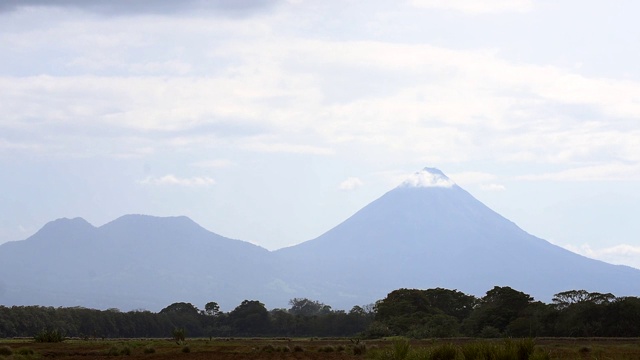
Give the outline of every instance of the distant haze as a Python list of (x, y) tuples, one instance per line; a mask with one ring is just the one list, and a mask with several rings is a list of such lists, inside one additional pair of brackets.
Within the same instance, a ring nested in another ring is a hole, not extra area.
[(260, 300), (270, 308), (286, 307), (289, 298), (302, 297), (318, 300), (340, 309), (372, 303), (397, 288), (449, 288), (480, 296), (495, 286), (510, 286), (547, 303), (555, 293), (570, 290), (586, 290), (625, 296), (640, 294), (640, 270), (625, 266), (612, 265), (578, 255), (527, 233), (477, 200), (437, 169), (425, 168), (316, 239), (273, 252), (244, 241), (229, 239), (208, 231), (186, 217), (155, 217), (143, 215), (126, 215), (97, 228), (80, 218), (57, 220), (49, 223), (29, 239), (0, 245), (0, 305), (26, 304), (130, 309), (143, 308), (156, 311), (174, 302), (187, 301), (201, 307), (209, 301), (216, 301), (225, 309), (231, 309), (244, 300)]
[(52, 219), (80, 217), (99, 227), (125, 214), (147, 214), (160, 217), (187, 216), (205, 228), (273, 250), (315, 239), (425, 166), (439, 167), (474, 196), (531, 233), (594, 258), (640, 267), (640, 102), (639, 1), (552, 0), (369, 0), (365, 1), (241, 0), (2, 0), (0, 10), (0, 243), (28, 238)]

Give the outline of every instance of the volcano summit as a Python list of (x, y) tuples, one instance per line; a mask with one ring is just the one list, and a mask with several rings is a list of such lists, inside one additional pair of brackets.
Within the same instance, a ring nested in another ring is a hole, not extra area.
[(272, 252), (243, 241), (228, 239), (208, 231), (186, 218), (160, 218), (138, 215), (128, 215), (97, 228), (80, 219), (60, 219), (46, 225), (29, 239), (0, 245), (0, 304), (29, 304), (67, 306), (138, 308), (157, 310), (175, 301), (186, 301), (198, 304), (216, 300), (223, 308), (231, 308), (246, 299), (257, 299), (272, 307), (284, 307), (292, 297), (307, 297), (344, 309), (373, 302), (398, 288), (429, 288), (442, 287), (480, 296), (494, 286), (510, 286), (542, 300), (550, 300), (555, 293), (575, 289), (611, 293), (617, 296), (640, 295), (640, 270), (625, 266), (613, 265), (578, 255), (527, 233), (477, 200), (437, 169), (425, 168), (318, 238)]

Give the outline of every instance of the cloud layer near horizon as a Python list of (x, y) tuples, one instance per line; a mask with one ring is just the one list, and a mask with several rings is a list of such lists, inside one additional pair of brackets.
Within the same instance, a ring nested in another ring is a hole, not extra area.
[[(0, 2), (0, 113), (0, 157), (3, 167), (16, 175), (1, 183), (8, 188), (34, 180), (31, 168), (55, 168), (63, 177), (67, 168), (98, 200), (110, 197), (111, 187), (91, 178), (94, 172), (128, 190), (135, 202), (154, 205), (124, 208), (114, 205), (98, 218), (111, 218), (125, 211), (145, 212), (194, 211), (193, 217), (207, 227), (224, 226), (278, 242), (297, 241), (321, 232), (387, 189), (399, 185), (399, 176), (430, 165), (443, 169), (458, 184), (485, 194), (506, 209), (518, 208), (505, 199), (521, 190), (521, 200), (538, 201), (521, 188), (527, 183), (540, 188), (550, 184), (599, 182), (605, 190), (640, 182), (640, 77), (636, 19), (628, 7), (591, 1), (461, 1), (415, 0), (400, 2), (374, 1), (366, 3), (251, 0), (106, 2), (29, 0)], [(196, 206), (177, 196), (164, 204), (163, 185), (207, 191), (210, 206), (237, 205), (215, 224), (200, 220), (220, 209)], [(275, 216), (296, 218), (301, 228), (287, 238)], [(255, 203), (269, 202), (276, 193), (292, 194), (290, 200), (277, 202), (281, 208), (265, 210)], [(247, 213), (266, 220), (248, 227), (226, 216)], [(318, 225), (297, 219), (304, 212), (292, 205), (299, 200)], [(5, 204), (23, 203), (19, 195), (6, 195)], [(80, 204), (73, 215), (85, 215)]]
[[(17, 77), (5, 73), (0, 79), (1, 111), (8, 115), (1, 125), (7, 135), (0, 144), (5, 151), (33, 151), (50, 155), (77, 153), (85, 141), (97, 142), (94, 155), (137, 156), (176, 146), (199, 147), (204, 143), (215, 143), (250, 151), (266, 151), (330, 155), (347, 153), (350, 146), (379, 149), (378, 157), (412, 157), (427, 163), (477, 161), (556, 163), (563, 169), (555, 173), (521, 174), (523, 180), (558, 178), (640, 179), (638, 142), (640, 131), (635, 125), (640, 109), (640, 84), (633, 81), (592, 77), (562, 67), (510, 62), (497, 53), (473, 49), (460, 50), (425, 44), (405, 44), (369, 39), (343, 40), (302, 37), (275, 25), (287, 13), (247, 19), (224, 20), (212, 25), (199, 17), (149, 18), (133, 37), (105, 30), (114, 26), (137, 27), (135, 18), (86, 22), (74, 20), (53, 23), (50, 28), (4, 35), (4, 40), (31, 47), (23, 51), (38, 54), (37, 44), (53, 43), (52, 38), (66, 38), (67, 53), (51, 60), (60, 64), (60, 68), (45, 75), (27, 74)], [(187, 36), (202, 40), (211, 32), (218, 34), (241, 27), (244, 22), (250, 30), (235, 31), (203, 47), (201, 43), (169, 44), (167, 57), (159, 61), (140, 54), (140, 46), (168, 35), (167, 28), (180, 29)], [(117, 153), (100, 146), (105, 133), (125, 145)], [(54, 131), (62, 136), (52, 139), (47, 135)], [(603, 167), (615, 168), (614, 172), (603, 171)]]
[(155, 14), (171, 14), (207, 10), (213, 13), (221, 13), (225, 15), (236, 15), (249, 14), (255, 11), (262, 10), (278, 2), (277, 0), (210, 0), (206, 1), (198, 0), (183, 0), (179, 1), (165, 0), (138, 0), (134, 1), (124, 0), (97, 1), (75, 0), (3, 0), (0, 4), (0, 12), (9, 12), (37, 8), (58, 8), (75, 9), (107, 15), (113, 15), (117, 16), (128, 15)]

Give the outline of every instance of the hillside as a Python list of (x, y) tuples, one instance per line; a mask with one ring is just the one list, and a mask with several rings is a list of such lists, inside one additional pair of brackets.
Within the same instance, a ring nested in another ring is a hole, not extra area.
[(126, 215), (97, 229), (82, 219), (60, 219), (47, 224), (37, 233), (26, 240), (3, 244), (0, 248), (0, 283), (2, 287), (1, 299), (3, 304), (29, 304), (79, 306), (102, 308), (115, 307), (126, 309), (144, 308), (157, 310), (176, 301), (191, 301), (202, 304), (214, 300), (224, 306), (233, 307), (246, 298), (246, 290), (250, 288), (256, 298), (267, 297), (271, 284), (272, 255), (265, 249), (246, 242), (225, 238), (204, 229), (186, 217), (159, 218), (140, 215)]
[(474, 198), (436, 169), (426, 168), (316, 239), (272, 252), (247, 242), (225, 238), (201, 227), (186, 217), (159, 218), (141, 215), (126, 215), (100, 227), (95, 227), (82, 219), (59, 219), (48, 224), (28, 239), (0, 245), (0, 304), (24, 304), (158, 310), (172, 302), (187, 301), (202, 307), (207, 301), (216, 301), (225, 309), (233, 308), (245, 299), (260, 300), (271, 308), (286, 307), (288, 300), (295, 297), (311, 298), (344, 309), (377, 301), (394, 289), (444, 287), (479, 296), (494, 286), (510, 286), (547, 302), (557, 292), (574, 289), (612, 293), (618, 296), (640, 295), (640, 270), (605, 263), (575, 254), (527, 233)]
[(427, 288), (439, 287), (455, 288), (467, 293), (480, 295), (495, 285), (512, 287), (528, 293), (539, 299), (549, 301), (556, 292), (572, 289), (585, 289), (622, 295), (640, 295), (640, 271), (629, 267), (612, 265), (578, 255), (529, 234), (483, 204), (450, 180), (439, 170), (426, 168), (411, 179), (385, 194), (334, 228), (317, 238), (276, 252), (282, 267), (299, 269), (291, 279), (301, 294), (310, 293), (322, 300), (344, 305), (383, 297), (388, 290), (404, 287)]

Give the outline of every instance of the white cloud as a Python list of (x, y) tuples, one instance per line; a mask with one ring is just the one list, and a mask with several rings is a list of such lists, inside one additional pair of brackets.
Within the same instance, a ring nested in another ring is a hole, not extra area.
[(595, 259), (604, 261), (608, 263), (631, 266), (640, 269), (640, 246), (636, 246), (627, 244), (621, 244), (610, 247), (602, 248), (594, 248), (588, 244), (583, 244), (578, 246), (574, 245), (564, 245), (563, 247), (573, 252)]
[(166, 185), (173, 186), (196, 187), (203, 187), (215, 185), (215, 179), (208, 177), (201, 177), (181, 178), (171, 174), (160, 177), (148, 177), (138, 182), (144, 185)]
[(451, 10), (459, 11), (467, 13), (491, 13), (514, 12), (525, 12), (530, 11), (533, 7), (533, 2), (530, 0), (411, 0), (410, 3), (414, 6), (424, 8)]
[(505, 189), (507, 188), (503, 185), (501, 184), (491, 183), (489, 184), (481, 184), (480, 187), (483, 191), (488, 191), (495, 192), (507, 190)]
[(233, 166), (236, 164), (232, 161), (227, 159), (216, 159), (214, 160), (205, 160), (192, 163), (191, 165), (195, 167), (204, 168), (224, 168)]
[[(281, 2), (271, 11), (244, 17), (211, 17), (207, 12), (156, 16), (80, 16), (79, 12), (38, 8), (2, 14), (0, 41), (0, 155), (8, 172), (21, 173), (10, 165), (15, 154), (28, 161), (25, 168), (48, 163), (48, 157), (69, 160), (114, 160), (133, 169), (144, 163), (159, 168), (175, 168), (166, 162), (192, 163), (191, 170), (217, 169), (229, 165), (224, 161), (210, 161), (208, 157), (227, 157), (243, 164), (258, 154), (273, 169), (291, 169), (292, 158), (305, 161), (306, 156), (281, 156), (285, 154), (333, 155), (332, 161), (356, 161), (370, 173), (396, 174), (427, 164), (478, 169), (486, 163), (497, 175), (478, 172), (451, 175), (462, 186), (472, 184), (477, 190), (502, 190), (506, 174), (531, 172), (518, 180), (640, 180), (640, 79), (633, 45), (633, 15), (619, 17), (616, 7), (522, 0), (411, 0), (403, 2), (317, 2), (297, 1)], [(202, 179), (164, 176), (141, 180), (149, 185), (210, 183)], [(321, 177), (299, 186), (321, 186)], [(546, 24), (531, 33), (530, 24)], [(394, 187), (405, 180), (391, 176)], [(238, 166), (233, 173), (249, 171)], [(597, 11), (591, 18), (584, 10)]]
[(138, 64), (132, 64), (130, 67), (130, 71), (143, 74), (147, 73), (152, 74), (170, 74), (185, 75), (191, 72), (192, 68), (192, 65), (188, 63), (180, 61), (168, 61), (164, 62), (149, 62)]
[(560, 171), (538, 174), (524, 175), (516, 178), (520, 180), (537, 181), (636, 181), (640, 180), (640, 164), (633, 164), (611, 163), (609, 164), (597, 165), (578, 167)]
[[(253, 151), (330, 155), (336, 153), (336, 147), (362, 147), (380, 149), (381, 156), (415, 158), (430, 163), (457, 162), (491, 158), (495, 161), (540, 161), (564, 164), (596, 158), (640, 162), (640, 134), (631, 120), (640, 117), (639, 84), (635, 82), (583, 77), (554, 67), (507, 62), (491, 52), (456, 50), (422, 44), (414, 45), (367, 41), (342, 42), (325, 40), (285, 39), (267, 34), (258, 41), (228, 42), (216, 48), (216, 53), (235, 59), (234, 66), (222, 67), (213, 76), (36, 76), (0, 78), (1, 111), (8, 126), (33, 130), (32, 136), (40, 131), (43, 144), (60, 140), (64, 144), (49, 144), (51, 149), (68, 148), (79, 142), (70, 141), (79, 134), (73, 132), (54, 138), (49, 137), (48, 127), (67, 125), (67, 129), (81, 129), (86, 126), (98, 126), (117, 131), (134, 131), (158, 144), (157, 133), (180, 134), (180, 139), (165, 139), (167, 146), (218, 144), (238, 134), (223, 129), (204, 134), (193, 130), (203, 126), (211, 128), (224, 121), (257, 131), (261, 135), (248, 139), (233, 139), (224, 144)], [(346, 82), (331, 74), (334, 68), (361, 72), (374, 89), (380, 74), (403, 80), (399, 83), (384, 84), (385, 93), (368, 92), (368, 83), (346, 92), (355, 96), (347, 101), (328, 101)], [(587, 122), (570, 112), (583, 106), (594, 110), (598, 117)], [(301, 134), (313, 134), (311, 139), (300, 140)], [(38, 126), (29, 125), (29, 119), (39, 119)]]
[(339, 184), (338, 189), (340, 190), (347, 191), (351, 191), (356, 189), (360, 187), (364, 184), (361, 179), (360, 179), (356, 177), (348, 177), (348, 178)]
[(465, 172), (453, 173), (448, 175), (451, 179), (455, 180), (456, 183), (460, 185), (472, 185), (484, 183), (495, 180), (497, 176), (489, 173), (481, 172), (467, 171), (469, 172)]
[(438, 187), (449, 188), (456, 184), (443, 174), (435, 169), (426, 169), (414, 173), (406, 177), (406, 179), (402, 182), (401, 187)]
[(494, 182), (499, 178), (494, 174), (483, 172), (475, 172), (471, 171), (467, 172), (454, 173), (450, 175), (450, 178), (454, 179), (456, 184), (458, 184), (463, 187), (474, 185), (478, 185), (481, 190), (494, 192), (507, 190), (504, 185)]
[[(83, 21), (65, 22), (40, 31), (20, 33), (20, 44), (39, 38), (36, 44), (57, 43), (51, 39), (65, 39), (66, 64), (81, 60), (106, 59), (101, 71), (84, 67), (74, 75), (0, 77), (0, 109), (5, 127), (23, 130), (28, 136), (11, 139), (11, 148), (28, 153), (30, 143), (37, 143), (43, 154), (111, 151), (112, 139), (104, 140), (104, 147), (93, 146), (104, 131), (133, 136), (138, 150), (142, 141), (147, 154), (158, 154), (157, 147), (202, 149), (217, 146), (260, 152), (335, 155), (369, 152), (381, 163), (395, 164), (399, 158), (438, 164), (482, 160), (516, 162), (554, 163), (572, 167), (576, 164), (640, 163), (640, 133), (635, 122), (640, 116), (640, 82), (590, 77), (557, 67), (507, 61), (497, 50), (464, 50), (424, 43), (344, 40), (282, 32), (272, 17), (252, 19), (253, 27), (243, 20), (213, 22), (203, 19), (181, 18), (147, 19), (141, 23), (124, 17), (100, 22)], [(415, 1), (413, 5), (456, 8), (468, 12), (516, 11), (530, 7), (531, 1), (424, 1)], [(168, 37), (175, 56), (142, 56), (138, 49)], [(207, 45), (175, 42), (175, 39), (208, 38), (210, 33), (229, 34)], [(131, 40), (125, 32), (111, 32), (112, 27), (139, 29)], [(246, 135), (224, 127), (230, 123), (248, 131)], [(95, 135), (83, 134), (84, 128), (99, 128)], [(133, 149), (120, 149), (121, 154), (139, 154)], [(486, 179), (480, 184), (500, 184), (496, 179)], [(589, 111), (588, 121), (575, 111)], [(169, 34), (166, 29), (182, 29), (176, 34)]]
[(247, 141), (243, 147), (248, 150), (260, 152), (281, 153), (312, 154), (310, 155), (332, 155), (336, 153), (330, 148), (326, 147), (303, 144), (276, 142), (272, 142), (265, 140), (259, 140), (257, 141)]

